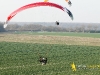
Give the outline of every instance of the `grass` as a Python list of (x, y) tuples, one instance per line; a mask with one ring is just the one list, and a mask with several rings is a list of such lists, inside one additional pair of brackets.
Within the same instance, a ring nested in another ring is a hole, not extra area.
[[(90, 68), (84, 69), (79, 69), (77, 66), (77, 71), (75, 72), (73, 72), (70, 65), (74, 62), (76, 66), (77, 65), (82, 65), (80, 64), (87, 65), (100, 65), (100, 47), (98, 46), (88, 46), (70, 45), (52, 44), (40, 44), (34, 43), (36, 44), (29, 43), (31, 44), (27, 43), (9, 42), (0, 42), (0, 75), (91, 75), (91, 74), (95, 75), (99, 75), (100, 73), (100, 68), (96, 69), (97, 68), (91, 69), (93, 68), (88, 69)], [(48, 58), (48, 62), (47, 65), (41, 65), (38, 61), (39, 55), (43, 56)]]
[(15, 32), (15, 34), (29, 34), (33, 35), (31, 34), (36, 35), (48, 35), (61, 36), (70, 36), (83, 37), (89, 37), (96, 38), (100, 38), (100, 33), (84, 33), (80, 32), (82, 33), (69, 32), (28, 32), (24, 31), (26, 32)]
[[(0, 75), (99, 75), (100, 73), (100, 67), (97, 66), (100, 66), (100, 40), (99, 36), (96, 36), (97, 35), (96, 33), (94, 38), (93, 35), (95, 34), (91, 34), (92, 36), (87, 36), (84, 34), (85, 37), (82, 37), (79, 35), (80, 33), (77, 35), (73, 35), (78, 33), (73, 33), (68, 35), (68, 33), (49, 33), (31, 33), (33, 32), (27, 33), (23, 33), (23, 32), (21, 33), (13, 33), (7, 34), (9, 33), (1, 34), (0, 35)], [(41, 65), (38, 60), (40, 55), (48, 58), (48, 62), (47, 65)], [(71, 68), (71, 64), (74, 62), (76, 66), (76, 72), (73, 72)], [(86, 67), (85, 69), (83, 66), (84, 64)], [(81, 65), (81, 67), (77, 67), (80, 65)]]

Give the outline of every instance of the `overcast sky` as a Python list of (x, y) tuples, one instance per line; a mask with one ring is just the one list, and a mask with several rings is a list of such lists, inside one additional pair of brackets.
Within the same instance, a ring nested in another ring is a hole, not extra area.
[[(87, 23), (87, 22), (90, 23), (100, 23), (100, 0), (71, 0), (72, 4), (72, 5), (70, 8), (68, 5), (65, 1), (66, 0), (49, 0), (49, 2), (57, 3), (58, 4), (68, 8), (73, 14), (74, 18), (74, 20), (72, 21), (68, 15), (64, 12), (56, 8), (50, 7), (51, 6), (47, 7), (48, 6), (42, 7), (37, 7), (25, 10), (19, 13), (14, 17), (10, 20), (10, 22), (14, 22), (12, 21), (17, 22), (54, 22), (58, 20), (61, 22), (84, 22)], [(15, 10), (27, 4), (35, 2), (41, 2), (44, 0), (0, 0), (0, 21), (4, 21), (3, 22), (7, 19), (7, 16)]]

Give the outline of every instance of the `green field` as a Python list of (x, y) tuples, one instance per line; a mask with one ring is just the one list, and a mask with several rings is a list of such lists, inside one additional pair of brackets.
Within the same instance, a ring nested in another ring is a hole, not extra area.
[(15, 32), (15, 34), (25, 34), (38, 35), (48, 35), (61, 36), (72, 36), (83, 37), (87, 37), (100, 38), (100, 33), (81, 33), (69, 32), (30, 32), (26, 31), (28, 32)]
[[(98, 65), (100, 66), (100, 47), (98, 46), (81, 46), (69, 45), (51, 44), (34, 44), (24, 43), (6, 42), (0, 42), (0, 75), (99, 75), (100, 73), (100, 67), (87, 67), (91, 65)], [(47, 65), (41, 65), (38, 60), (39, 56), (40, 55), (48, 58), (48, 62)], [(71, 68), (71, 64), (74, 62), (76, 66), (76, 70), (77, 69), (74, 73)], [(78, 65), (85, 65), (87, 66), (86, 69), (85, 70), (82, 66), (80, 70), (77, 66)]]
[[(63, 33), (49, 32), (15, 32), (13, 33), (0, 33), (0, 75), (100, 75), (100, 36), (99, 34), (89, 33), (69, 33), (61, 32)], [(39, 60), (39, 56), (43, 56), (48, 58), (48, 63), (45, 65), (41, 65), (38, 60)], [(76, 71), (73, 71), (71, 65), (73, 63), (73, 61), (76, 67)]]

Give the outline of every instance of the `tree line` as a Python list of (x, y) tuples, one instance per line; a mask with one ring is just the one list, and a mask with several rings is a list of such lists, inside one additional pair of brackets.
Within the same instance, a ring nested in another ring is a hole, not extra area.
[(42, 31), (55, 32), (84, 32), (82, 33), (86, 32), (95, 33), (100, 33), (100, 29), (98, 25), (81, 25), (79, 26), (75, 25), (74, 27), (74, 25), (63, 27), (60, 25), (59, 26), (55, 25), (50, 25), (48, 26), (47, 24), (47, 26), (35, 24), (27, 24), (23, 25), (13, 24), (9, 24), (5, 30), (3, 27), (3, 23), (0, 23), (0, 32), (7, 31), (5, 32), (10, 31), (35, 31), (33, 32), (38, 31)]
[(0, 32), (5, 32), (5, 29), (3, 28), (3, 24), (4, 23), (0, 22)]

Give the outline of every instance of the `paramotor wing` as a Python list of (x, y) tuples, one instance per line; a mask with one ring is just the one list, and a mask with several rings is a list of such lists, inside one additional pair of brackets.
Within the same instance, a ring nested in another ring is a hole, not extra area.
[(26, 9), (34, 7), (36, 7), (40, 6), (38, 7), (43, 6), (49, 6), (57, 8), (68, 13), (68, 14), (71, 18), (73, 21), (73, 15), (72, 14), (67, 8), (57, 4), (49, 2), (35, 2), (37, 3), (32, 3), (21, 7), (16, 10), (13, 12), (8, 16), (6, 21), (4, 25), (4, 28), (8, 27), (7, 26), (8, 21), (9, 21), (18, 13)]

